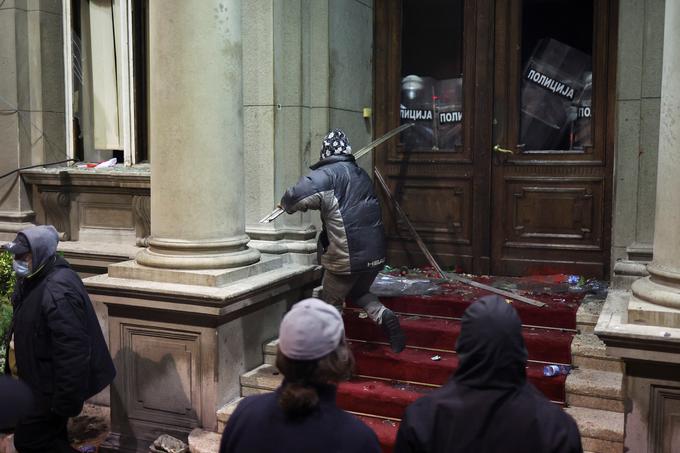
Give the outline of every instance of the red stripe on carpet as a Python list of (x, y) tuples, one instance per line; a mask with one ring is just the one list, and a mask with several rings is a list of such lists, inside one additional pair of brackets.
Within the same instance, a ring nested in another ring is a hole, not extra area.
[[(350, 342), (356, 361), (356, 373), (363, 376), (367, 376), (426, 384), (443, 385), (452, 375), (458, 365), (458, 357), (453, 353), (427, 351), (408, 348), (398, 354), (393, 353), (388, 346), (368, 343), (358, 343)], [(530, 363), (527, 367), (527, 378), (551, 400), (565, 402), (564, 385), (567, 376), (543, 377), (543, 364)], [(440, 356), (440, 360), (436, 361), (432, 360), (434, 354)]]
[(342, 383), (338, 386), (337, 398), (338, 404), (345, 409), (361, 413), (401, 419), (407, 406), (420, 397), (433, 390), (434, 388), (396, 382), (355, 378), (351, 381)]
[[(441, 294), (412, 296), (406, 295), (395, 297), (381, 297), (381, 301), (394, 311), (406, 313), (460, 318), (467, 307), (479, 298), (493, 293), (459, 283), (448, 283), (440, 285), (443, 291)], [(526, 296), (545, 303), (545, 307), (538, 307), (517, 301), (512, 302), (524, 324), (529, 325), (572, 329), (576, 329), (576, 311), (585, 293), (554, 292), (550, 290), (550, 286), (546, 286), (543, 293), (534, 294), (530, 293), (522, 293)], [(477, 280), (483, 283), (490, 283), (483, 277), (478, 277)]]
[(373, 430), (376, 434), (379, 442), (382, 449), (383, 453), (391, 453), (393, 450), (399, 424), (393, 421), (374, 417), (366, 416), (356, 415), (359, 419)]
[[(453, 351), (460, 332), (461, 324), (459, 320), (440, 319), (415, 316), (400, 316), (400, 323), (406, 335), (408, 345), (423, 348), (439, 349)], [(557, 330), (524, 327), (523, 332), (524, 339), (529, 353), (529, 359), (555, 363), (571, 363), (570, 346), (574, 333)], [(368, 318), (359, 318), (361, 312), (346, 310), (343, 316), (347, 338), (376, 342), (384, 342), (388, 341), (382, 329)]]

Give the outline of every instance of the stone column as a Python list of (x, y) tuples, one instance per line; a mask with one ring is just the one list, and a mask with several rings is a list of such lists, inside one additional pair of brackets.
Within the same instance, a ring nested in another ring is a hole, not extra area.
[(629, 322), (632, 322), (680, 328), (680, 152), (680, 76), (680, 2), (669, 0), (666, 4), (663, 60), (658, 166), (656, 205), (656, 215), (654, 231), (654, 260), (648, 267), (649, 276), (638, 280), (632, 284), (633, 296), (629, 304)]
[[(0, 175), (24, 166), (65, 160), (63, 58), (62, 19), (61, 2), (34, 2), (30, 8), (25, 7), (25, 2), (0, 2)], [(29, 195), (19, 173), (0, 179), (0, 241), (13, 239), (18, 231), (33, 225), (35, 214)]]
[(259, 261), (259, 252), (246, 246), (249, 239), (245, 232), (242, 83), (241, 0), (205, 0), (197, 3), (184, 0), (149, 2), (149, 139), (151, 152), (151, 245), (136, 258), (139, 264), (153, 267), (183, 269), (213, 269), (243, 266)]

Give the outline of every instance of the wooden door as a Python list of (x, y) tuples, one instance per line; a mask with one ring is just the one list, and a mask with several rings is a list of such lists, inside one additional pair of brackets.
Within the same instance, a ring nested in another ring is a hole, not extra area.
[(495, 7), (495, 35), (494, 144), (499, 146), (492, 159), (492, 273), (502, 275), (563, 272), (603, 278), (608, 275), (610, 243), (613, 145), (614, 47), (616, 33), (613, 29), (617, 15), (611, 0), (553, 0), (497, 0)]
[[(564, 272), (601, 277), (608, 275), (611, 217), (614, 72), (616, 0), (376, 0), (374, 33), (375, 76), (375, 137), (379, 136), (404, 122), (414, 121), (421, 126), (422, 135), (388, 142), (374, 152), (375, 163), (413, 224), (441, 265), (479, 274), (513, 275)], [(388, 263), (395, 265), (425, 266), (426, 260), (389, 204), (383, 197), (383, 213), (388, 236)], [(545, 67), (528, 64), (556, 54), (560, 48), (565, 59), (577, 65), (566, 80), (551, 79)], [(457, 116), (446, 99), (442, 101), (437, 87), (460, 85), (461, 100)], [(552, 104), (543, 100), (541, 90), (566, 98), (544, 113), (538, 107)], [(526, 120), (528, 116), (557, 130), (547, 133)], [(441, 140), (459, 119), (456, 141)], [(420, 105), (422, 92), (431, 93), (431, 103)], [(526, 79), (536, 87), (528, 92), (521, 82)], [(560, 122), (548, 120), (561, 110)], [(589, 103), (586, 111), (586, 85), (590, 87)]]
[[(419, 233), (442, 266), (461, 268), (467, 272), (489, 273), (490, 176), (492, 95), (493, 73), (492, 56), (493, 0), (375, 0), (375, 136), (380, 136), (403, 122), (412, 120), (419, 124), (433, 121), (445, 127), (428, 129), (445, 132), (417, 143), (404, 136), (377, 149), (374, 154), (376, 165)], [(383, 197), (383, 214), (388, 236), (388, 260), (389, 264), (419, 266), (427, 263), (405, 227)], [(403, 94), (407, 76), (416, 75), (421, 90), (432, 90), (431, 118), (423, 118), (420, 114), (427, 115), (426, 109), (404, 109)], [(461, 97), (458, 109), (446, 109), (446, 100), (436, 99), (441, 88), (442, 98), (446, 97), (446, 87), (457, 84)], [(457, 127), (455, 140), (445, 135)]]

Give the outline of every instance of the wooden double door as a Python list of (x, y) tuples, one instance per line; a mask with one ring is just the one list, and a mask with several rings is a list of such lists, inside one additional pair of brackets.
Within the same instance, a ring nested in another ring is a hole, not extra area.
[[(609, 272), (612, 185), (615, 30), (616, 0), (376, 0), (374, 29), (375, 93), (375, 136), (379, 136), (407, 121), (415, 125), (374, 153), (375, 162), (405, 212), (440, 263), (466, 272), (501, 275), (564, 273), (606, 278)], [(422, 265), (427, 264), (404, 224), (383, 197), (383, 213), (388, 234), (388, 262), (397, 265)]]

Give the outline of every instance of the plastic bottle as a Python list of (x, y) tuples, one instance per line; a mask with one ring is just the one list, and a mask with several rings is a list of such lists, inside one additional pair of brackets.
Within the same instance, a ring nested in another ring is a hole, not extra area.
[(544, 376), (550, 377), (554, 376), (563, 375), (568, 375), (572, 367), (568, 365), (552, 365), (548, 365), (544, 366), (543, 372)]

